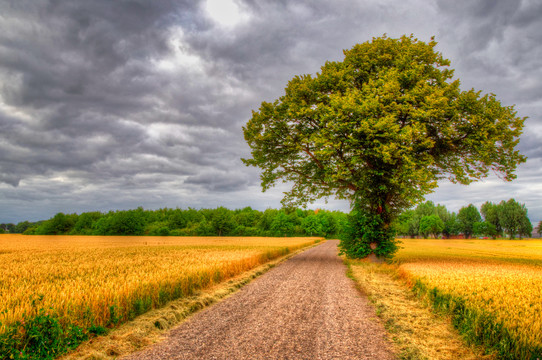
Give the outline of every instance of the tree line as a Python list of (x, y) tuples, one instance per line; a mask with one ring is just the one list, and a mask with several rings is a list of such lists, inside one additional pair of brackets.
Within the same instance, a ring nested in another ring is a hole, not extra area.
[[(0, 233), (19, 233), (41, 235), (140, 235), (163, 236), (304, 236), (341, 237), (348, 232), (349, 225), (357, 220), (341, 211), (287, 209), (268, 209), (264, 211), (255, 210), (249, 207), (233, 210), (222, 207), (214, 209), (172, 209), (146, 210), (142, 209), (103, 212), (86, 212), (79, 215), (58, 213), (49, 220), (34, 222), (24, 221), (17, 224), (0, 224)], [(527, 216), (527, 208), (513, 199), (499, 203), (485, 202), (480, 209), (471, 204), (460, 209), (458, 213), (448, 211), (445, 206), (428, 201), (420, 204), (415, 208), (402, 212), (392, 226), (397, 235), (411, 237), (453, 237), (461, 234), (467, 237), (479, 236), (495, 238), (500, 237), (519, 238), (532, 236), (533, 227)], [(542, 228), (542, 220), (538, 225), (539, 232)]]
[[(528, 211), (525, 204), (520, 204), (513, 198), (499, 203), (485, 202), (480, 209), (471, 204), (463, 207), (457, 213), (448, 211), (445, 206), (428, 201), (420, 204), (414, 209), (405, 211), (399, 216), (394, 226), (399, 235), (413, 237), (449, 237), (461, 234), (468, 238), (475, 236), (490, 237), (494, 239), (498, 237), (507, 237), (512, 239), (532, 236), (533, 227), (528, 217)], [(542, 224), (538, 224), (539, 229)]]
[(80, 214), (65, 214), (60, 212), (48, 220), (32, 224), (21, 232), (25, 234), (36, 235), (133, 235), (172, 236), (308, 236), (339, 237), (347, 223), (347, 215), (339, 211), (288, 209), (268, 209), (264, 211), (260, 211), (247, 207), (242, 209), (232, 210), (222, 207), (214, 209), (173, 209), (145, 210), (141, 207), (133, 210), (111, 211), (107, 213), (97, 212), (87, 212)]
[(20, 234), (25, 232), (29, 228), (37, 225), (44, 221), (37, 222), (23, 221), (16, 224), (12, 223), (1, 223), (0, 226), (0, 234), (8, 233), (16, 234)]

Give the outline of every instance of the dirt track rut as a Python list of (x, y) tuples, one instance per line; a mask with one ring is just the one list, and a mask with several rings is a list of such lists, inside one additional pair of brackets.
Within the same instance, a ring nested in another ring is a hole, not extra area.
[(187, 321), (171, 331), (166, 340), (144, 351), (132, 355), (124, 360), (165, 359), (374, 359), (394, 359), (389, 342), (385, 339), (384, 330), (367, 299), (356, 290), (353, 281), (345, 276), (346, 267), (337, 255), (337, 241), (328, 241), (288, 260), (249, 284), (233, 296), (196, 314)]

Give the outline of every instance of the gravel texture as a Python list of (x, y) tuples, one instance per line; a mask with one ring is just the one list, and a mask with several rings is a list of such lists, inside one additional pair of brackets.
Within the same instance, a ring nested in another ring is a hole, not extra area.
[(384, 329), (367, 299), (356, 289), (352, 280), (346, 277), (346, 268), (337, 254), (337, 241), (328, 241), (298, 255), (283, 263), (249, 284), (233, 296), (198, 313), (170, 332), (165, 340), (142, 352), (135, 353), (123, 359), (327, 359), (394, 359), (390, 344), (386, 338)]

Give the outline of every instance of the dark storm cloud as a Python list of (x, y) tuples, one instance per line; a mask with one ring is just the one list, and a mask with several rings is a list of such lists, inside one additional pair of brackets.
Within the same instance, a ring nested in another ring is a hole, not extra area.
[[(0, 221), (48, 218), (56, 212), (152, 207), (200, 206), (257, 207), (278, 206), (284, 186), (261, 195), (257, 169), (244, 167), (239, 158), (250, 156), (241, 129), (261, 102), (277, 99), (293, 75), (317, 72), (326, 60), (342, 60), (342, 50), (385, 33), (393, 37), (412, 33), (424, 41), (436, 34), (439, 48), (452, 63), (464, 86), (496, 93), (505, 104), (516, 103), (521, 116), (530, 116), (528, 128), (519, 148), (532, 159), (518, 173), (530, 181), (539, 174), (542, 107), (539, 102), (542, 97), (542, 5), (536, 1), (439, 1), (435, 3), (415, 0), (397, 1), (285, 1), (235, 0), (238, 16), (221, 23), (222, 12), (206, 13), (207, 1), (142, 1), (79, 0), (21, 1), (8, 0), (0, 3), (0, 202)], [(490, 187), (493, 194), (506, 194), (509, 185), (492, 181), (474, 187), (470, 196), (483, 197)], [(465, 190), (444, 185), (438, 201), (445, 203), (461, 196)]]
[(513, 198), (527, 205), (532, 221), (539, 221), (542, 217), (541, 199), (538, 195), (542, 189), (542, 184), (539, 180), (542, 176), (542, 152), (539, 145), (542, 138), (542, 52), (542, 3), (538, 1), (522, 0), (448, 1), (442, 0), (437, 2), (440, 17), (438, 42), (444, 55), (452, 60), (452, 67), (456, 69), (456, 76), (460, 78), (463, 89), (473, 88), (484, 93), (495, 93), (504, 105), (514, 105), (520, 117), (528, 117), (518, 148), (520, 152), (528, 157), (528, 161), (518, 167), (516, 180), (511, 183), (503, 182), (495, 176), (468, 187), (442, 184), (435, 194), (431, 196), (432, 200), (454, 203), (469, 201), (479, 205), (487, 200), (496, 202)]
[(150, 74), (146, 68), (149, 58), (155, 57), (168, 51), (166, 33), (168, 14), (174, 10), (173, 5), (165, 2), (153, 2), (152, 6), (134, 2), (89, 1), (56, 1), (48, 2), (15, 1), (3, 6), (2, 12), (7, 20), (4, 26), (8, 31), (2, 36), (3, 54), (2, 66), (13, 72), (19, 80), (12, 86), (5, 84), (4, 97), (12, 103), (38, 108), (50, 106), (58, 102), (66, 106), (71, 103), (78, 108), (96, 106), (111, 112), (114, 108), (138, 105), (132, 98), (145, 93), (154, 85), (145, 81)]
[[(319, 46), (309, 45), (311, 36), (326, 38), (324, 28), (333, 24), (339, 13), (330, 16), (330, 6), (321, 4), (249, 3), (242, 7), (251, 14), (249, 22), (227, 32), (212, 22), (195, 2), (168, 2), (53, 1), (48, 2), (12, 2), (3, 6), (5, 34), (0, 37), (0, 74), (3, 80), (0, 94), (8, 109), (3, 109), (3, 154), (0, 158), (0, 180), (14, 185), (31, 176), (76, 170), (90, 181), (103, 181), (132, 176), (140, 172), (186, 175), (197, 173), (204, 168), (243, 168), (238, 157), (247, 155), (240, 129), (249, 117), (251, 108), (262, 100), (257, 91), (271, 90), (274, 96), (283, 88), (292, 71), (316, 70), (324, 62), (326, 42)], [(225, 189), (223, 176), (191, 176), (188, 181), (201, 178), (204, 189)], [(179, 49), (194, 62), (179, 70), (175, 68), (175, 55)], [(171, 73), (160, 70), (160, 61), (173, 61)], [(12, 108), (20, 110), (24, 116), (7, 119)], [(178, 31), (181, 43), (171, 43)], [(346, 2), (339, 4), (346, 11), (350, 5)]]
[(184, 184), (193, 184), (204, 187), (206, 189), (212, 191), (225, 191), (227, 192), (246, 188), (250, 183), (250, 178), (245, 174), (233, 171), (226, 171), (212, 170), (210, 171), (205, 171), (194, 176), (188, 177)]
[(471, 1), (438, 1), (441, 12), (446, 12), (441, 27), (442, 35), (441, 40), (451, 43), (448, 47), (454, 52), (452, 65), (459, 68), (459, 74), (469, 74), (461, 79), (469, 87), (475, 84), (485, 84), (486, 90), (494, 92), (507, 101), (527, 103), (542, 99), (542, 85), (539, 80), (542, 76), (542, 3), (538, 1), (501, 0)]
[[(193, 85), (194, 79), (190, 73), (173, 79), (156, 70), (154, 62), (170, 55), (174, 50), (169, 42), (172, 25), (193, 29), (198, 27), (198, 7), (196, 2), (160, 1), (147, 2), (71, 1), (32, 2), (14, 1), (1, 5), (3, 33), (0, 37), (0, 55), (1, 97), (6, 106), (0, 108), (0, 127), (2, 131), (2, 154), (0, 158), (0, 180), (15, 186), (29, 176), (76, 169), (87, 173), (90, 181), (108, 181), (115, 177), (134, 175), (141, 171), (152, 173), (191, 173), (199, 162), (208, 162), (205, 149), (194, 138), (189, 145), (176, 131), (195, 132), (191, 129), (163, 130), (164, 134), (150, 135), (148, 125), (161, 122), (178, 123), (189, 118), (195, 123), (213, 122), (199, 107), (214, 98), (203, 96), (212, 84)], [(22, 116), (10, 114), (16, 108)]]
[(517, 148), (526, 156), (530, 159), (537, 158), (542, 159), (542, 133), (538, 133), (529, 131), (523, 135), (520, 143)]
[(342, 57), (342, 50), (364, 39), (360, 35), (347, 30), (353, 26), (358, 28), (363, 27), (363, 23), (374, 22), (375, 16), (382, 8), (376, 3), (367, 2), (361, 7), (359, 3), (348, 1), (321, 2), (309, 1), (248, 1), (242, 2), (242, 8), (251, 16), (247, 22), (228, 32), (220, 31), (216, 24), (205, 31), (189, 34), (187, 41), (194, 52), (205, 58), (212, 58), (217, 70), (229, 73), (260, 91), (268, 90), (274, 96), (284, 88), (287, 82), (293, 75), (318, 71), (326, 60), (335, 60)]

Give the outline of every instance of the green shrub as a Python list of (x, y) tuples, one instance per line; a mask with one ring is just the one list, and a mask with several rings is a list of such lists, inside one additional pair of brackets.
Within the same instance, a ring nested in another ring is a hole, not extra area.
[[(395, 238), (395, 230), (389, 226), (385, 226), (381, 217), (358, 208), (354, 208), (348, 218), (349, 221), (344, 233), (341, 238), (340, 246), (341, 252), (351, 258), (363, 258), (373, 253), (379, 257), (384, 259), (392, 257), (398, 249), (397, 241)], [(371, 249), (371, 243), (376, 243), (376, 249)]]
[(59, 317), (51, 311), (53, 309), (40, 309), (32, 316), (25, 316), (22, 320), (10, 325), (0, 336), (0, 359), (25, 359), (23, 360), (53, 359), (73, 348), (77, 347), (81, 342), (88, 339), (88, 332), (73, 324), (62, 326)]

